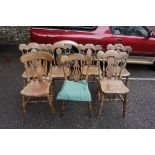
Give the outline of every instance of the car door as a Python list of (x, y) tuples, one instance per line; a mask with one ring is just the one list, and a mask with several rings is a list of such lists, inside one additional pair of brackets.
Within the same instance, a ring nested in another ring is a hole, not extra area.
[(149, 29), (148, 31), (147, 27), (141, 26), (111, 26), (110, 29), (112, 33), (113, 37), (113, 41), (115, 45), (116, 44), (120, 43), (127, 46), (131, 46), (133, 49), (133, 51), (131, 52), (138, 54), (155, 54), (155, 38), (151, 37), (149, 37)]
[(51, 26), (48, 30), (48, 42), (51, 43), (52, 43), (63, 40), (69, 40), (73, 41), (77, 43), (84, 44), (90, 43), (97, 44), (98, 39), (96, 37), (97, 26)]

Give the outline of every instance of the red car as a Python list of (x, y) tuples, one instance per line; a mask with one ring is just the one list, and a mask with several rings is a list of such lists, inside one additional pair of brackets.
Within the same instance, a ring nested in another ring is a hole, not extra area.
[(144, 26), (37, 26), (35, 27), (31, 27), (30, 37), (31, 41), (32, 42), (43, 43), (47, 44), (48, 43), (52, 44), (58, 41), (64, 40), (68, 40), (73, 41), (80, 44), (86, 44), (91, 43), (95, 45), (102, 45), (103, 49), (106, 50), (106, 48), (107, 44), (111, 44), (122, 43), (120, 44), (131, 46), (133, 50), (130, 55), (128, 62), (131, 63), (153, 64), (154, 64), (155, 60), (155, 43), (154, 32), (150, 31), (148, 27)]

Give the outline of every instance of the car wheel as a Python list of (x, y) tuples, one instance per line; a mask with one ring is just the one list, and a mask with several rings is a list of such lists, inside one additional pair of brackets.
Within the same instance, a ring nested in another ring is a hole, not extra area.
[(65, 45), (65, 44), (72, 45), (72, 49), (71, 47), (70, 52), (72, 55), (74, 53), (78, 53), (78, 47), (77, 49), (78, 43), (75, 42), (70, 40), (63, 40), (61, 41), (55, 42), (54, 45), (60, 44)]

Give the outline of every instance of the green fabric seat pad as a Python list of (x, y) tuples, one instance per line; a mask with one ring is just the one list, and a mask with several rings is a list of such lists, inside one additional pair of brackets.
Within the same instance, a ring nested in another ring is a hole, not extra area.
[(79, 101), (86, 101), (90, 102), (92, 99), (91, 100), (91, 95), (89, 90), (88, 88), (88, 84), (86, 80), (81, 80), (77, 82), (73, 81), (65, 80), (63, 85), (60, 91), (57, 96), (57, 99), (60, 100), (64, 100)]

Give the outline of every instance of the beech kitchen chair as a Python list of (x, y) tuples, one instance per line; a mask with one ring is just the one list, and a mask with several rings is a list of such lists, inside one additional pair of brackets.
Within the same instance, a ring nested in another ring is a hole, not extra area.
[[(99, 66), (100, 64), (98, 60), (97, 59), (96, 50), (97, 50), (95, 46), (92, 44), (86, 44), (84, 47), (84, 54), (88, 56), (91, 56), (92, 58), (92, 62), (91, 60), (89, 69), (88, 73), (88, 76), (91, 78), (95, 79), (96, 82), (96, 79), (100, 77), (99, 73), (100, 71), (99, 72), (100, 67)], [(83, 72), (84, 75), (86, 75), (87, 71), (87, 67), (88, 66), (84, 67)]]
[[(105, 100), (105, 96), (111, 94), (112, 96), (114, 95), (118, 95), (123, 103), (123, 117), (125, 117), (127, 109), (128, 101), (128, 96), (129, 90), (127, 86), (123, 83), (122, 78), (121, 79), (122, 74), (121, 74), (123, 69), (125, 68), (127, 59), (128, 58), (128, 54), (125, 52), (120, 53), (122, 54), (118, 54), (118, 52), (114, 50), (109, 50), (105, 53), (100, 53), (99, 57), (100, 57), (104, 58), (102, 59), (104, 62), (106, 58), (107, 60), (106, 72), (105, 75), (106, 75), (103, 79), (99, 81), (99, 89), (98, 93), (99, 97), (99, 104), (98, 117), (100, 117), (102, 112), (103, 107)], [(119, 75), (119, 78), (118, 75), (117, 68), (119, 65), (120, 59), (123, 59), (122, 63), (120, 67), (121, 67)]]
[[(39, 51), (35, 51), (37, 52), (30, 52), (23, 55), (22, 55), (20, 59), (23, 64), (24, 64), (25, 68), (26, 75), (27, 81), (27, 85), (23, 88), (21, 92), (22, 98), (22, 108), (24, 115), (26, 112), (26, 106), (28, 102), (28, 99), (29, 97), (34, 98), (46, 97), (48, 100), (49, 105), (51, 109), (52, 113), (55, 113), (54, 106), (52, 98), (52, 94), (51, 89), (52, 85), (51, 80), (51, 70), (52, 66), (48, 69), (49, 64), (51, 66), (52, 64), (52, 59), (53, 59), (51, 54), (47, 52)], [(31, 77), (29, 73), (29, 72), (31, 72)]]
[[(57, 96), (57, 100), (62, 101), (61, 108), (61, 115), (63, 116), (65, 108), (65, 101), (80, 101), (87, 102), (88, 104), (88, 108), (90, 116), (92, 113), (92, 107), (91, 100), (92, 102), (90, 91), (89, 91), (87, 79), (88, 79), (89, 61), (91, 61), (91, 57), (77, 53), (74, 54), (68, 55), (69, 56), (64, 55), (61, 57), (61, 61), (63, 65), (63, 68), (65, 79), (64, 83), (62, 87)], [(87, 64), (87, 71), (85, 77), (82, 73), (84, 65), (86, 67)], [(68, 68), (69, 70), (69, 76), (68, 73)]]
[(69, 55), (70, 53), (66, 51), (69, 51), (70, 47), (69, 45), (64, 45), (62, 42), (58, 43), (60, 42), (56, 43), (55, 43), (52, 48), (52, 52), (51, 52), (54, 57), (54, 59), (53, 64), (54, 62), (52, 69), (52, 76), (53, 80), (56, 79), (64, 79), (64, 75), (63, 68), (61, 60), (61, 56), (64, 55)]
[[(126, 52), (128, 55), (129, 57), (129, 52), (131, 52), (132, 48), (129, 46), (124, 46), (121, 44), (115, 44), (114, 47), (116, 51), (120, 54), (123, 52)], [(121, 77), (125, 79), (125, 81), (123, 80), (127, 87), (128, 85), (128, 84), (130, 73), (126, 68), (127, 67), (123, 68), (123, 70), (121, 72)], [(118, 77), (121, 69), (120, 65), (124, 62), (121, 61), (124, 61), (122, 57), (121, 60), (117, 69), (117, 75)]]

